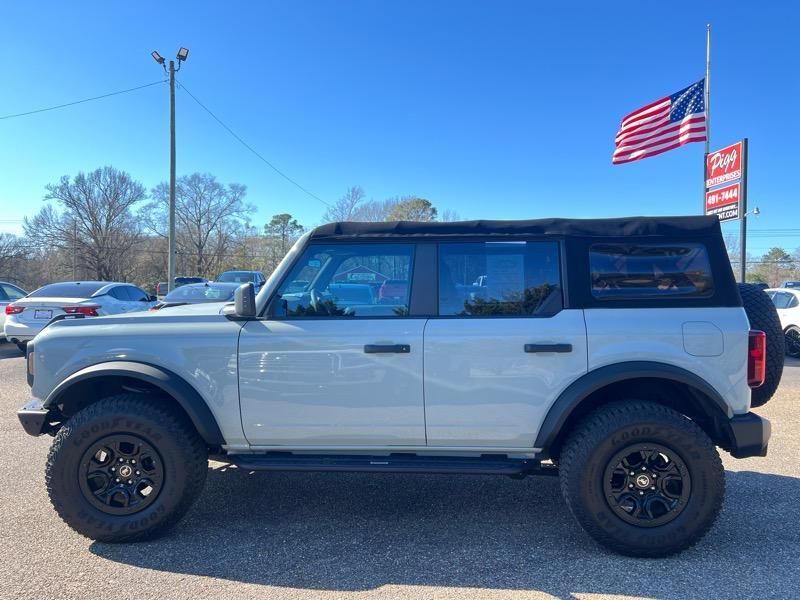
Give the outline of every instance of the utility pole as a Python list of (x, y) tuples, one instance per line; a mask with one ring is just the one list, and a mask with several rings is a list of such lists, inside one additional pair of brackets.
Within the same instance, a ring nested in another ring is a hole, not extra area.
[(175, 222), (176, 184), (176, 162), (175, 101), (175, 73), (180, 70), (182, 64), (188, 57), (188, 49), (181, 47), (177, 54), (178, 65), (176, 70), (174, 60), (170, 60), (167, 67), (164, 59), (156, 50), (150, 54), (164, 69), (168, 76), (170, 95), (170, 165), (168, 243), (168, 292), (173, 290), (176, 273), (176, 226)]
[[(748, 214), (747, 197), (747, 182), (748, 160), (748, 138), (742, 139), (742, 155), (741, 160), (742, 174), (740, 190), (741, 195), (740, 204), (741, 217), (740, 222), (740, 283), (746, 283), (746, 258), (747, 254), (746, 250), (747, 218)], [(759, 214), (755, 209), (754, 214)]]
[(170, 109), (170, 171), (169, 194), (169, 223), (168, 246), (168, 291), (172, 291), (176, 274), (175, 263), (176, 256), (175, 239), (175, 202), (176, 180), (176, 149), (175, 126), (175, 68), (174, 61), (170, 60), (169, 65)]

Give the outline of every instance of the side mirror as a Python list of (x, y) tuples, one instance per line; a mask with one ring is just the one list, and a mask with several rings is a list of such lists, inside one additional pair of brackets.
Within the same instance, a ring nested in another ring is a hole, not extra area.
[(237, 288), (234, 294), (235, 316), (243, 318), (254, 318), (256, 315), (256, 307), (254, 286), (251, 281)]

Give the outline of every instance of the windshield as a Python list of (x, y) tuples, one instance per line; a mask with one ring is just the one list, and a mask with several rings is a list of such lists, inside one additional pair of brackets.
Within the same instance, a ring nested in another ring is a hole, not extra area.
[(236, 288), (229, 286), (223, 286), (203, 285), (199, 286), (193, 285), (178, 288), (169, 293), (165, 298), (165, 302), (187, 302), (191, 303), (212, 302), (223, 302), (232, 299)]
[(108, 284), (108, 282), (65, 282), (46, 285), (32, 292), (28, 297), (46, 297), (69, 298), (89, 298), (100, 289)]
[(256, 275), (254, 272), (238, 271), (232, 271), (223, 273), (218, 277), (217, 281), (222, 282), (239, 283), (256, 282)]

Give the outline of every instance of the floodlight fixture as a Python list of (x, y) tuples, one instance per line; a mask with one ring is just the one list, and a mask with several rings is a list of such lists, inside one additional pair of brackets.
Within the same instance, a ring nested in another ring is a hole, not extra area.
[(176, 57), (180, 61), (186, 61), (188, 57), (189, 52), (188, 48), (181, 47), (178, 52)]
[(165, 60), (158, 52), (154, 50), (151, 54), (151, 55), (156, 62), (161, 65), (164, 65), (165, 61)]

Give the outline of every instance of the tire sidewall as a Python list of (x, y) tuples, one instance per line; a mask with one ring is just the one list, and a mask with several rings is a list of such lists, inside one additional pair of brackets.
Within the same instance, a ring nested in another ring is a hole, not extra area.
[[(694, 531), (705, 530), (715, 518), (721, 498), (717, 497), (720, 487), (713, 484), (715, 479), (720, 476), (708, 458), (708, 450), (697, 442), (695, 437), (679, 428), (654, 421), (642, 421), (619, 429), (609, 434), (595, 446), (594, 451), (587, 457), (579, 475), (578, 500), (584, 509), (577, 516), (589, 530), (596, 528), (603, 537), (608, 536), (631, 548), (661, 546), (665, 552), (683, 546), (686, 540)], [(662, 525), (653, 527), (637, 527), (621, 519), (610, 506), (605, 496), (603, 483), (606, 469), (611, 458), (624, 448), (639, 443), (650, 443), (662, 445), (674, 452), (686, 464), (691, 481), (691, 492), (685, 507), (675, 519)]]
[[(83, 534), (95, 539), (143, 534), (157, 528), (176, 511), (183, 501), (183, 492), (187, 483), (184, 452), (167, 430), (156, 421), (142, 416), (97, 415), (76, 427), (68, 425), (59, 432), (62, 444), (54, 460), (48, 466), (51, 479), (51, 497), (62, 518)], [(157, 498), (141, 511), (128, 515), (115, 515), (102, 512), (88, 501), (80, 488), (79, 478), (84, 476), (81, 460), (87, 450), (98, 440), (112, 434), (125, 434), (140, 437), (153, 446), (160, 456), (164, 470), (164, 482)]]

